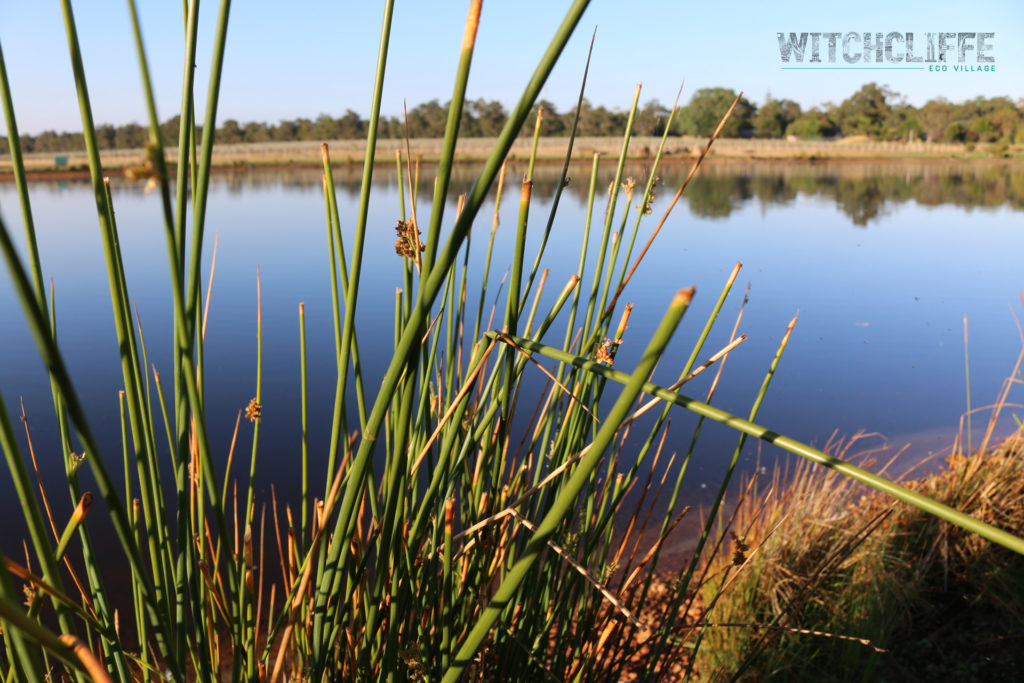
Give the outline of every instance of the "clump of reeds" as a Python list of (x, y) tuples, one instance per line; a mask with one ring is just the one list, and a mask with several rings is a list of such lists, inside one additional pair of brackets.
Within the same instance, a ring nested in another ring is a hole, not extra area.
[[(533, 216), (533, 174), (541, 117), (535, 118), (532, 153), (521, 183), (515, 245), (501, 299), (487, 312), (495, 218), (479, 291), (468, 291), (470, 233), (495, 184), (500, 202), (508, 153), (588, 2), (572, 2), (472, 187), (451, 216), (449, 184), (482, 2), (471, 0), (460, 50), (441, 159), (430, 199), (418, 196), (420, 166), (407, 154), (396, 158), (402, 188), (395, 253), (370, 255), (400, 260), (391, 362), (382, 377), (364, 377), (359, 344), (383, 344), (355, 326), (393, 2), (386, 2), (360, 194), (351, 243), (346, 246), (328, 148), (323, 149), (325, 233), (331, 282), (337, 379), (325, 468), (319, 477), (308, 468), (305, 309), (298, 303), (302, 399), (302, 492), (298, 501), (257, 500), (263, 411), (261, 316), (257, 318), (256, 394), (239, 415), (229, 453), (213, 452), (205, 407), (203, 260), (206, 209), (230, 1), (222, 0), (215, 31), (206, 110), (201, 118), (194, 107), (198, 1), (185, 4), (185, 54), (176, 175), (169, 171), (152, 90), (134, 4), (129, 2), (151, 128), (145, 158), (130, 170), (162, 206), (173, 311), (173, 365), (161, 376), (150, 364), (138, 314), (131, 308), (109, 183), (104, 177), (70, 0), (62, 2), (109, 282), (119, 360), (124, 479), (114, 478), (110, 454), (100, 449), (61, 354), (53, 294), (44, 285), (10, 90), (0, 54), (0, 86), (22, 211), (27, 257), (22, 259), (6, 226), (0, 222), (0, 250), (50, 379), (68, 496), (82, 509), (64, 526), (50, 514), (50, 493), (35, 491), (6, 409), (0, 399), (0, 441), (30, 535), (23, 565), (5, 548), (8, 572), (0, 571), (1, 675), (9, 679), (215, 680), (228, 674), (235, 681), (326, 680), (613, 680), (627, 673), (651, 680), (689, 674), (705, 628), (688, 616), (703, 580), (696, 559), (716, 552), (711, 533), (747, 436), (754, 436), (853, 477), (1021, 552), (1024, 541), (754, 423), (796, 320), (790, 324), (744, 419), (709, 405), (717, 379), (700, 402), (679, 391), (744, 340), (736, 328), (726, 348), (704, 348), (740, 267), (733, 271), (670, 388), (649, 381), (695, 292), (690, 288), (665, 292), (666, 313), (647, 343), (631, 338), (619, 299), (715, 139), (709, 140), (653, 228), (646, 230), (664, 137), (641, 194), (623, 173), (641, 89), (636, 89), (605, 206), (597, 205), (599, 157), (593, 159), (576, 273), (553, 300), (541, 296), (548, 276), (541, 266), (568, 173), (571, 143), (548, 216)], [(741, 433), (690, 562), (668, 568), (658, 563), (665, 544), (687, 511), (680, 494), (690, 456), (705, 419), (721, 422)], [(91, 515), (107, 514), (130, 572), (129, 609), (118, 610), (94, 546), (79, 469), (89, 468), (99, 495)], [(702, 416), (685, 454), (663, 453), (673, 405)], [(613, 367), (623, 344), (645, 349), (632, 368)], [(527, 230), (539, 228), (544, 236), (531, 262), (525, 249)], [(232, 468), (239, 440), (250, 439), (249, 462)], [(160, 463), (169, 461), (174, 475), (168, 482)]]
[[(1011, 680), (1024, 662), (1019, 646), (1024, 630), (1024, 558), (910, 506), (866, 490), (831, 472), (817, 472), (802, 462), (790, 471), (776, 469), (767, 495), (745, 499), (731, 532), (733, 556), (713, 559), (709, 574), (728, 578), (706, 584), (702, 592), (706, 643), (701, 649), (698, 666), (708, 679), (861, 680)], [(968, 457), (959, 452), (949, 456), (942, 471), (906, 483), (908, 487), (987, 522), (1020, 533), (1024, 528), (1024, 432), (1018, 431), (1000, 443)]]

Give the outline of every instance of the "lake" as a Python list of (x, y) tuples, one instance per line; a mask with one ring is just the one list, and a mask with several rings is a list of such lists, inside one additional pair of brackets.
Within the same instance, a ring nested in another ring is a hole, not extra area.
[[(629, 371), (676, 289), (695, 284), (698, 293), (654, 379), (672, 383), (736, 261), (744, 266), (701, 360), (726, 344), (748, 282), (751, 290), (740, 328), (750, 339), (730, 355), (714, 404), (745, 416), (788, 322), (799, 311), (798, 323), (757, 421), (766, 427), (820, 447), (834, 434), (849, 436), (861, 430), (883, 435), (893, 451), (909, 443), (903, 467), (950, 447), (967, 404), (963, 319), (968, 319), (972, 406), (991, 403), (1021, 350), (1019, 254), (1024, 253), (1024, 168), (1004, 163), (951, 161), (863, 163), (721, 161), (706, 165), (686, 192), (622, 298), (636, 306), (615, 366)], [(263, 416), (258, 473), (263, 500), (272, 481), (283, 498), (294, 499), (299, 480), (299, 302), (305, 303), (309, 349), (311, 474), (322, 476), (335, 380), (329, 270), (320, 175), (317, 169), (251, 170), (215, 174), (208, 209), (204, 285), (216, 232), (219, 243), (206, 345), (207, 401), (213, 446), (223, 464), (237, 412), (256, 394), (256, 271), (261, 273), (264, 333)], [(54, 278), (59, 334), (70, 370), (114, 472), (120, 470), (119, 363), (93, 197), (87, 181), (39, 181), (30, 188), (45, 276)], [(114, 179), (112, 189), (131, 298), (136, 299), (151, 363), (170, 376), (171, 308), (160, 202), (135, 183)], [(368, 393), (373, 394), (389, 359), (393, 336), (395, 288), (401, 285), (401, 262), (393, 249), (399, 200), (394, 167), (379, 166), (375, 174), (357, 322)], [(35, 446), (54, 498), (65, 505), (49, 385), (7, 278), (0, 282), (1, 390), (20, 438), (18, 398), (24, 398)], [(551, 270), (540, 310), (554, 299), (577, 265), (590, 165), (572, 168), (543, 264)], [(688, 495), (697, 502), (716, 486), (737, 436), (715, 424), (706, 428), (691, 465)], [(519, 181), (526, 164), (512, 163), (502, 209), (484, 314), (490, 310), (514, 246)], [(525, 262), (530, 267), (546, 220), (560, 166), (538, 167)], [(673, 159), (664, 165), (652, 215), (641, 224), (639, 243), (652, 231), (689, 166)], [(345, 246), (350, 255), (360, 169), (337, 170)], [(470, 246), (470, 292), (478, 289), (494, 203), (482, 208)], [(0, 183), (0, 216), (23, 241), (14, 185)], [(677, 410), (668, 448), (685, 452), (694, 418)], [(424, 225), (434, 169), (424, 167), (420, 187), (420, 221)], [(451, 197), (467, 190), (477, 168), (457, 167)], [(688, 386), (687, 393), (703, 398), (713, 372)], [(16, 500), (6, 476), (0, 488), (5, 514)], [(648, 168), (637, 161), (626, 170), (642, 187)], [(599, 239), (604, 194), (599, 192), (592, 243)], [(565, 323), (556, 322), (546, 341), (560, 346)], [(749, 472), (760, 450), (751, 442), (742, 461)], [(601, 189), (613, 178), (614, 161), (603, 162)], [(987, 413), (975, 418), (974, 443), (978, 443)], [(453, 199), (444, 216), (449, 227), (456, 207)], [(764, 449), (763, 465), (780, 455)], [(540, 384), (542, 375), (529, 367), (526, 374)], [(880, 445), (883, 437), (871, 437), (863, 446)]]

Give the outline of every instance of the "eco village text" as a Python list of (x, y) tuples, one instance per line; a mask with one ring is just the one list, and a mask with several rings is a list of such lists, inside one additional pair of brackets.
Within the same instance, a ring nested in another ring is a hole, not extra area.
[[(995, 32), (928, 32), (924, 34), (924, 45), (918, 44), (916, 54), (914, 32), (865, 33), (849, 32), (817, 32), (789, 33), (777, 32), (781, 62), (803, 62), (808, 52), (808, 38), (810, 42), (808, 63), (822, 63), (823, 47), (827, 52), (827, 62), (836, 63), (840, 40), (843, 60), (848, 64), (865, 63), (927, 63), (929, 71), (947, 71), (951, 65), (954, 72), (995, 72), (995, 59), (992, 54)], [(973, 54), (975, 64), (968, 64), (968, 54)], [(957, 63), (950, 64), (953, 54)]]

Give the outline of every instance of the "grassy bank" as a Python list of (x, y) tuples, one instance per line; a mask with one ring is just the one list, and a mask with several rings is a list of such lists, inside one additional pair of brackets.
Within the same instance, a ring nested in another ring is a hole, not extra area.
[[(819, 160), (925, 159), (1024, 159), (1024, 146), (977, 145), (954, 143), (922, 143), (879, 142), (853, 138), (835, 142), (755, 139), (717, 139), (710, 158), (810, 161)], [(212, 153), (213, 167), (265, 166), (318, 166), (320, 162), (320, 142), (282, 142), (278, 143), (247, 143), (216, 145)], [(563, 161), (570, 151), (572, 160), (586, 162), (596, 153), (613, 158), (621, 153), (621, 139), (613, 137), (577, 138), (570, 149), (569, 138), (553, 137), (539, 139), (536, 154), (537, 161)], [(37, 153), (24, 155), (26, 170), (32, 174), (63, 174), (88, 171), (88, 155), (84, 151), (57, 154)], [(667, 159), (695, 159), (707, 145), (707, 138), (669, 137), (661, 155)], [(462, 138), (455, 147), (456, 161), (483, 162), (497, 143), (497, 138)], [(335, 164), (361, 165), (365, 154), (365, 140), (337, 140), (329, 142)], [(144, 149), (129, 150), (102, 150), (99, 155), (105, 169), (114, 170), (138, 165), (145, 155)], [(409, 152), (424, 162), (436, 163), (443, 158), (443, 139), (414, 139), (409, 141)], [(661, 138), (634, 137), (627, 154), (629, 159), (653, 159), (661, 144)], [(375, 154), (379, 163), (391, 164), (396, 153), (406, 154), (405, 140), (382, 139), (377, 141)], [(519, 138), (512, 143), (508, 159), (526, 161), (532, 154), (531, 138)], [(12, 175), (12, 165), (8, 158), (0, 161), (0, 178)], [(165, 156), (168, 167), (173, 169), (177, 163), (176, 148), (168, 148)]]
[[(706, 680), (727, 680), (738, 674), (740, 680), (835, 681), (904, 681), (927, 680), (988, 681), (1017, 679), (1024, 662), (1024, 559), (908, 506), (869, 492), (833, 474), (815, 471), (801, 463), (788, 472), (779, 471), (743, 503), (731, 531), (731, 555), (715, 559), (701, 595), (709, 609), (703, 616), (707, 641), (700, 651), (698, 669)], [(955, 452), (939, 472), (906, 483), (910, 488), (1007, 529), (1024, 531), (1024, 432), (1019, 431), (1000, 444), (967, 457)]]

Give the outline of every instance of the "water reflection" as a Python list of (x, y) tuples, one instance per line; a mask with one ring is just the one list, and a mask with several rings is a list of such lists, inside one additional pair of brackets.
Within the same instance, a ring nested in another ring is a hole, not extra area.
[(788, 204), (801, 195), (831, 201), (854, 225), (865, 227), (890, 213), (897, 205), (912, 201), (923, 206), (949, 205), (971, 209), (1008, 206), (1016, 210), (1024, 209), (1024, 167), (1012, 164), (984, 162), (966, 165), (961, 161), (929, 161), (888, 163), (840, 162), (803, 163), (795, 162), (724, 162), (710, 165), (693, 181), (692, 194), (688, 193), (688, 207), (697, 216), (722, 219), (754, 199), (765, 205)]
[[(923, 206), (951, 205), (971, 209), (1007, 206), (1015, 210), (1024, 210), (1024, 166), (1012, 162), (947, 160), (845, 161), (777, 161), (722, 159), (706, 163), (683, 198), (691, 213), (702, 218), (726, 218), (755, 199), (765, 206), (789, 204), (801, 195), (830, 201), (856, 226), (865, 227), (890, 213), (895, 206), (912, 201)], [(231, 196), (263, 187), (275, 187), (297, 192), (320, 194), (321, 171), (318, 167), (286, 168), (243, 167), (218, 170), (214, 178)], [(667, 199), (684, 180), (692, 162), (670, 158), (660, 165), (657, 198)], [(358, 199), (362, 165), (344, 164), (333, 170), (339, 193), (351, 200)], [(535, 169), (534, 192), (543, 196), (552, 194), (563, 170), (560, 163), (539, 163)], [(574, 163), (570, 168), (566, 194), (582, 203), (587, 199), (590, 164)], [(469, 191), (480, 170), (479, 164), (460, 164), (454, 168), (451, 184), (452, 197)], [(398, 185), (395, 166), (382, 164), (376, 168), (372, 183), (375, 190), (392, 190)], [(425, 164), (419, 168), (418, 194), (429, 199), (436, 167)], [(36, 188), (56, 195), (83, 182), (64, 180), (34, 182)], [(624, 175), (645, 181), (650, 171), (650, 162), (629, 162)], [(598, 188), (605, 189), (614, 176), (614, 163), (604, 163), (599, 173)], [(517, 182), (525, 171), (526, 162), (514, 161), (509, 163), (508, 182)], [(127, 194), (142, 195), (142, 183), (126, 183), (119, 189)]]
[[(791, 204), (799, 195), (831, 202), (856, 226), (866, 227), (892, 212), (894, 207), (911, 201), (923, 206), (949, 205), (971, 209), (1007, 206), (1015, 210), (1024, 210), (1024, 166), (1010, 162), (945, 160), (871, 162), (857, 161), (771, 161), (722, 159), (706, 163), (683, 198), (691, 213), (702, 218), (726, 218), (755, 200), (765, 207)], [(249, 167), (220, 170), (215, 178), (232, 195), (271, 186), (319, 195), (322, 174), (319, 168), (271, 168)], [(684, 179), (692, 162), (672, 158), (660, 165), (657, 196), (662, 206)], [(345, 164), (333, 169), (339, 192), (352, 201), (358, 198), (362, 166)], [(570, 168), (566, 193), (581, 203), (587, 200), (590, 164), (573, 163)], [(534, 192), (543, 196), (552, 194), (563, 167), (557, 163), (539, 163), (535, 171)], [(468, 192), (480, 170), (479, 164), (462, 164), (455, 167), (451, 183), (452, 196)], [(372, 182), (376, 191), (396, 188), (398, 174), (392, 165), (379, 165)], [(418, 196), (430, 197), (436, 167), (424, 164), (419, 170)], [(650, 171), (650, 162), (629, 162), (624, 174), (645, 181)], [(598, 188), (605, 189), (614, 176), (614, 163), (604, 163), (599, 173)], [(508, 182), (517, 182), (525, 170), (525, 162), (512, 161), (507, 174)], [(69, 180), (37, 183), (55, 192), (68, 189)], [(127, 184), (121, 191), (141, 195), (142, 184)]]

